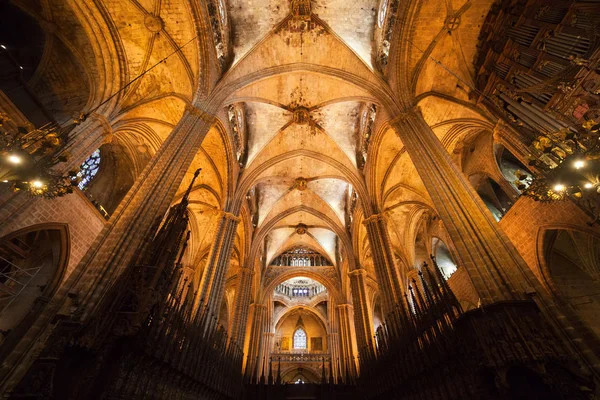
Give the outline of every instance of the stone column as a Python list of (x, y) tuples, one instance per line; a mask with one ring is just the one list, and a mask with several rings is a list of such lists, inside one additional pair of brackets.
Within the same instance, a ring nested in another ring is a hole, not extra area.
[(340, 363), (342, 374), (345, 374), (347, 370), (351, 375), (355, 375), (355, 367), (353, 362), (352, 339), (352, 331), (350, 319), (350, 316), (352, 312), (352, 306), (349, 304), (341, 304), (336, 307), (337, 309), (339, 328), (340, 354)]
[[(156, 221), (164, 216), (169, 207), (180, 184), (214, 119), (196, 109), (190, 107), (180, 122), (148, 164), (115, 212), (88, 253), (83, 259), (72, 277), (78, 280), (77, 291), (83, 294), (82, 301), (84, 316), (89, 315), (109, 286), (134, 259), (141, 243), (148, 236)], [(85, 277), (76, 273), (85, 269)]]
[(203, 300), (212, 314), (217, 315), (223, 299), (226, 273), (229, 267), (231, 257), (234, 243), (237, 226), (240, 220), (237, 216), (227, 212), (222, 212), (218, 225), (211, 251), (203, 275), (199, 289), (199, 299)]
[(252, 316), (252, 323), (249, 337), (245, 370), (245, 380), (249, 381), (258, 378), (260, 375), (260, 370), (257, 374), (258, 362), (258, 358), (260, 353), (263, 335), (263, 326), (266, 313), (266, 306), (261, 304), (255, 304), (250, 305), (250, 312)]
[(375, 214), (365, 219), (363, 223), (366, 227), (378, 283), (382, 301), (382, 306), (384, 315), (388, 314), (394, 309), (395, 305), (402, 301), (403, 292), (397, 269), (395, 264), (385, 218), (382, 214)]
[(59, 168), (64, 171), (78, 167), (96, 150), (105, 143), (112, 142), (112, 127), (109, 121), (104, 115), (96, 113), (92, 113), (84, 122), (73, 131), (70, 139), (64, 149), (70, 153), (70, 159), (65, 163), (59, 165)]
[[(269, 372), (269, 362), (271, 355), (274, 341), (275, 333), (268, 331), (263, 331), (263, 343), (261, 349), (261, 353), (259, 357), (259, 363), (260, 367), (258, 373), (259, 378), (261, 377), (264, 367), (265, 380), (267, 380)], [(270, 318), (266, 318), (265, 325), (270, 324)]]
[(515, 273), (525, 266), (508, 239), (499, 229), (497, 224), (465, 177), (452, 161), (447, 151), (423, 118), (419, 110), (414, 109), (393, 120), (392, 125), (402, 140), (437, 210), (480, 297), (482, 305), (518, 297), (515, 291), (519, 287), (514, 280), (510, 282), (508, 271)]
[(251, 294), (253, 273), (252, 269), (245, 267), (239, 269), (237, 288), (234, 300), (234, 308), (232, 326), (232, 330), (230, 333), (230, 339), (232, 343), (236, 343), (241, 348), (243, 345), (248, 318), (251, 299)]
[[(334, 367), (341, 363), (340, 354), (340, 348), (339, 333), (333, 332), (328, 335), (328, 346), (329, 346), (328, 350), (331, 358), (332, 374), (334, 378), (337, 377), (337, 369)], [(326, 377), (329, 378), (329, 373), (326, 373)]]
[(374, 336), (372, 316), (369, 312), (367, 299), (365, 277), (368, 273), (363, 269), (358, 269), (349, 273), (353, 304), (354, 308), (354, 323), (359, 354), (363, 359), (365, 351), (369, 351), (372, 355), (374, 352), (374, 343), (373, 338)]
[[(111, 285), (136, 258), (139, 247), (155, 227), (155, 222), (164, 217), (207, 132), (215, 121), (215, 117), (190, 105), (178, 124), (148, 164), (96, 239), (93, 245), (55, 295), (44, 312), (40, 315), (39, 326), (43, 326), (48, 323), (68, 299), (67, 293), (77, 296), (76, 300), (79, 305), (77, 317), (83, 320), (92, 314)], [(21, 343), (3, 363), (2, 374), (21, 361), (24, 353), (30, 348), (30, 343)], [(14, 375), (10, 379), (19, 380), (20, 376)], [(7, 382), (7, 387), (11, 387), (12, 382)]]
[(528, 163), (527, 156), (528, 151), (522, 140), (521, 134), (501, 119), (500, 118), (494, 127), (493, 136), (494, 141), (500, 143), (525, 165)]

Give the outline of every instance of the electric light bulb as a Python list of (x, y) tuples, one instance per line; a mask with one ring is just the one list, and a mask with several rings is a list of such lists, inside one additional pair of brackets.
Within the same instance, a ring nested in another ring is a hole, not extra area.
[(553, 188), (554, 191), (556, 192), (560, 192), (565, 190), (567, 188), (564, 185), (560, 184), (556, 184)]
[(575, 169), (580, 169), (584, 167), (585, 166), (585, 162), (582, 160), (576, 160), (573, 165)]
[(44, 184), (43, 183), (43, 182), (39, 180), (36, 180), (32, 182), (32, 186), (35, 188), (42, 188)]
[(587, 183), (583, 186), (587, 189), (589, 189), (593, 187), (594, 185), (591, 183)]
[(8, 48), (4, 45), (0, 45), (1, 48), (5, 50)]
[(3, 183), (8, 183), (8, 180), (3, 180)]
[(8, 160), (10, 162), (14, 164), (20, 164), (22, 160), (21, 157), (20, 157), (16, 155), (9, 155)]

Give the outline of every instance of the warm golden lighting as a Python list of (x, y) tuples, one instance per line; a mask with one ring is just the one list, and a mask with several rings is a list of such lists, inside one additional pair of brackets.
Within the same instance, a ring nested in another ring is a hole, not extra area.
[(594, 185), (591, 183), (587, 183), (583, 186), (587, 189), (593, 188)]
[(20, 157), (16, 155), (9, 155), (8, 157), (8, 161), (11, 163), (16, 164), (20, 164), (22, 160), (21, 157)]
[(582, 160), (576, 160), (573, 165), (575, 169), (580, 169), (584, 167), (585, 167), (585, 162)]
[(561, 192), (565, 190), (567, 188), (564, 185), (560, 184), (556, 184), (553, 188), (554, 191), (557, 192)]
[(43, 187), (44, 186), (43, 182), (39, 180), (36, 180), (31, 183), (31, 184), (33, 187), (39, 189)]

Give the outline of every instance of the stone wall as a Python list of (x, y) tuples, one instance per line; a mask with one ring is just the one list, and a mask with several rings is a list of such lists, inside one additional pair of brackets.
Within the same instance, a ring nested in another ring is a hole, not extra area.
[(12, 210), (15, 214), (6, 219), (2, 219), (3, 223), (0, 228), (0, 238), (12, 233), (36, 225), (51, 223), (58, 223), (67, 224), (70, 242), (69, 246), (70, 250), (69, 260), (64, 280), (68, 277), (88, 250), (105, 224), (105, 220), (89, 201), (81, 191), (77, 190), (72, 194), (52, 200), (38, 199), (31, 199), (27, 202), (23, 194), (15, 195), (3, 194), (4, 199), (0, 199), (0, 207), (4, 210), (3, 214), (8, 214)]

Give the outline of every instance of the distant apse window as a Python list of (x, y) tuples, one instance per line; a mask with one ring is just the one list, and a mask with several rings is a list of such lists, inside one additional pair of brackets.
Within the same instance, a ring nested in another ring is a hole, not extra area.
[(78, 185), (79, 189), (83, 190), (87, 188), (91, 182), (98, 172), (100, 161), (100, 149), (94, 151), (90, 157), (80, 166), (80, 171), (77, 175), (82, 179)]
[(298, 328), (295, 332), (293, 338), (293, 345), (294, 349), (306, 349), (307, 347), (307, 337), (306, 333), (303, 328)]

